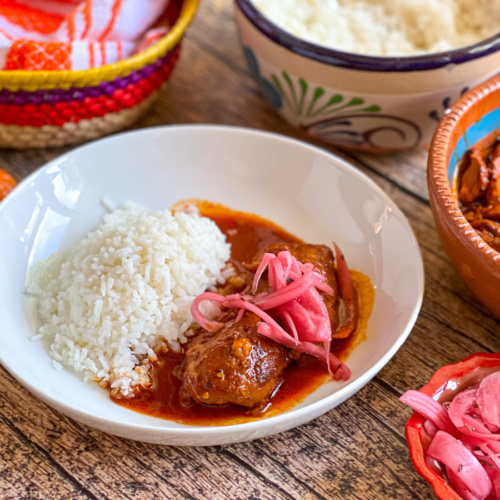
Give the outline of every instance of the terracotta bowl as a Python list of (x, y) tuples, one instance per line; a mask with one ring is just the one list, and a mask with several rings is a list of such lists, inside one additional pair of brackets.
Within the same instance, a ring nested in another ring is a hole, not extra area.
[(259, 12), (250, 0), (235, 0), (235, 15), (246, 59), (262, 93), (272, 107), (291, 124), (319, 139), (343, 147), (381, 153), (409, 150), (417, 146), (428, 147), (437, 123), (451, 102), (457, 100), (463, 92), (493, 76), (500, 70), (500, 34), (474, 45), (452, 51), (429, 55), (406, 57), (380, 57), (357, 55), (316, 45), (298, 38), (282, 30)]
[(433, 139), (429, 154), (428, 169), (428, 185), (431, 206), (437, 228), (446, 251), (466, 283), (479, 300), (500, 319), (500, 254), (487, 245), (471, 226), (461, 212), (455, 195), (452, 189), (452, 185), (459, 161), (470, 147), (490, 136), (492, 142), (495, 138), (495, 132), (500, 133), (500, 77), (495, 77), (465, 94), (441, 120)]
[[(500, 369), (500, 354), (478, 353), (472, 355), (460, 362), (442, 367), (434, 373), (429, 382), (419, 390), (441, 403), (451, 401), (456, 394), (479, 382), (483, 378)], [(406, 424), (405, 433), (411, 458), (416, 471), (431, 485), (437, 497), (441, 500), (461, 500), (461, 496), (434, 470), (426, 463), (426, 456), (431, 440), (424, 428), (425, 418), (417, 412), (413, 412), (412, 416)]]

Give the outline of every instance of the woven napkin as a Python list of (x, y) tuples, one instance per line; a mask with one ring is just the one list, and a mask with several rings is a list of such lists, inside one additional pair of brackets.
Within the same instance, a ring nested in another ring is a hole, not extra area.
[(98, 67), (124, 59), (145, 48), (161, 37), (168, 31), (168, 27), (161, 24), (162, 14), (166, 12), (168, 0), (0, 0), (0, 69), (11, 70), (82, 70)]

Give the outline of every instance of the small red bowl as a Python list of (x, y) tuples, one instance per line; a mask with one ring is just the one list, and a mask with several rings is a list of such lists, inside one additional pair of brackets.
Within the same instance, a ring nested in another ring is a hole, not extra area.
[[(500, 370), (500, 353), (478, 353), (472, 355), (460, 362), (442, 367), (434, 373), (428, 384), (419, 390), (442, 403), (449, 401), (458, 393), (474, 384), (491, 373)], [(420, 413), (414, 411), (406, 425), (405, 432), (411, 458), (417, 472), (429, 482), (438, 498), (442, 500), (463, 500), (444, 479), (444, 478), (429, 467), (425, 462), (426, 451), (430, 443), (430, 439), (423, 427), (425, 419)]]

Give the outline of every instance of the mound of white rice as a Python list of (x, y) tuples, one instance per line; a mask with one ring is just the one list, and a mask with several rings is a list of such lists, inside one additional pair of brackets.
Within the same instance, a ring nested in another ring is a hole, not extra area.
[(406, 56), (440, 52), (473, 44), (492, 36), (500, 31), (500, 2), (495, 0), (297, 0), (254, 0), (255, 6), (274, 23), (298, 37), (317, 44), (353, 53), (380, 56)]
[(36, 337), (48, 339), (55, 367), (67, 366), (82, 374), (86, 380), (95, 380), (104, 385), (109, 385), (116, 395), (131, 396), (138, 387), (149, 385), (149, 362), (157, 359), (154, 348), (165, 341), (174, 348), (186, 340), (185, 333), (192, 321), (189, 309), (193, 299), (208, 288), (223, 282), (222, 269), (230, 255), (230, 246), (214, 222), (207, 218), (191, 213), (163, 211), (152, 212), (136, 204), (129, 203), (104, 217), (103, 223), (75, 246), (68, 255), (56, 255), (37, 269), (32, 276), (29, 291), (38, 296), (38, 312), (41, 324)]

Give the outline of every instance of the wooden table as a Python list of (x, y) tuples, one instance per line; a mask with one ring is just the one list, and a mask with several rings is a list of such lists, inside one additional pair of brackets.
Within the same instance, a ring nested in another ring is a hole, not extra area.
[[(308, 424), (281, 434), (252, 442), (204, 449), (159, 446), (124, 440), (85, 427), (63, 416), (40, 401), (0, 368), (0, 498), (51, 498), (80, 499), (94, 498), (299, 499), (423, 499), (432, 497), (431, 488), (415, 473), (409, 458), (404, 433), (404, 425), (411, 411), (398, 402), (398, 398), (406, 389), (422, 387), (436, 369), (479, 351), (495, 352), (500, 350), (499, 323), (471, 294), (444, 253), (433, 222), (426, 187), (426, 152), (380, 157), (342, 151), (323, 146), (347, 159), (384, 189), (407, 215), (420, 244), (426, 271), (426, 292), (420, 316), (409, 338), (393, 359), (370, 384), (336, 409)], [(287, 125), (265, 103), (247, 69), (237, 37), (230, 0), (204, 0), (184, 42), (182, 56), (169, 85), (148, 115), (137, 124), (137, 128), (176, 123), (213, 123), (245, 126), (282, 133), (311, 142), (309, 138)], [(19, 180), (65, 150), (59, 149), (27, 152), (1, 151), (0, 167), (10, 171)]]

